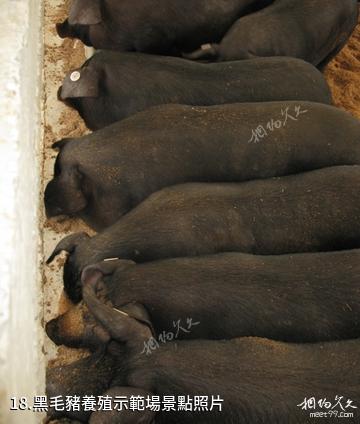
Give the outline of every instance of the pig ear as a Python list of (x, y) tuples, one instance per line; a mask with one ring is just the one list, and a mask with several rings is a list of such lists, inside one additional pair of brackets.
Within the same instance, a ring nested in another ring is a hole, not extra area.
[(93, 67), (89, 64), (71, 72), (66, 76), (62, 85), (59, 91), (59, 96), (61, 100), (65, 100), (69, 98), (98, 97), (99, 97), (100, 92), (99, 88), (101, 76), (101, 72)]
[(52, 149), (62, 149), (66, 144), (72, 140), (72, 138), (64, 138), (62, 139), (57, 141), (52, 144)]
[(92, 25), (100, 23), (102, 19), (101, 15), (101, 11), (100, 0), (73, 0), (72, 4), (70, 9), (68, 22), (72, 25), (77, 25), (75, 24), (84, 25)]
[(81, 233), (76, 233), (68, 236), (64, 238), (58, 243), (53, 252), (50, 256), (46, 262), (48, 264), (52, 262), (57, 255), (63, 251), (65, 251), (69, 253), (72, 253), (78, 244), (88, 239), (89, 235), (84, 232), (79, 232)]
[(155, 334), (155, 330), (151, 322), (150, 317), (147, 311), (144, 307), (144, 306), (136, 302), (133, 302), (128, 304), (121, 307), (121, 311), (125, 312), (126, 313), (131, 317), (144, 324), (151, 330), (152, 334)]
[(112, 275), (117, 269), (121, 267), (125, 267), (137, 264), (131, 260), (126, 260), (115, 258), (112, 259), (106, 259), (96, 264), (89, 266), (83, 270), (82, 275), (82, 283), (87, 284), (88, 279), (91, 279), (95, 272), (99, 273), (99, 278), (97, 281), (104, 276)]
[(134, 344), (140, 341), (140, 343), (150, 338), (154, 334), (152, 327), (147, 324), (150, 320), (145, 308), (139, 304), (135, 305), (131, 304), (128, 309), (143, 319), (140, 320), (126, 312), (126, 307), (119, 309), (112, 308), (99, 300), (96, 294), (96, 289), (98, 284), (103, 276), (102, 272), (95, 266), (92, 265), (85, 268), (82, 273), (83, 295), (83, 299), (89, 310), (95, 318), (108, 332), (112, 338), (120, 342), (125, 342)]

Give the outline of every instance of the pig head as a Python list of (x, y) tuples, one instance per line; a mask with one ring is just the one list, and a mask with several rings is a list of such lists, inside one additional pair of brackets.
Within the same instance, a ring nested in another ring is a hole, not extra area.
[[(59, 215), (72, 215), (79, 214), (87, 205), (87, 200), (84, 192), (82, 186), (83, 175), (79, 169), (76, 163), (70, 163), (65, 169), (61, 164), (62, 155), (60, 153), (57, 158), (55, 164), (55, 174), (53, 179), (48, 184), (45, 190), (45, 202), (46, 214), (48, 218)], [(62, 149), (70, 139), (63, 139), (53, 144), (53, 148), (57, 148)]]

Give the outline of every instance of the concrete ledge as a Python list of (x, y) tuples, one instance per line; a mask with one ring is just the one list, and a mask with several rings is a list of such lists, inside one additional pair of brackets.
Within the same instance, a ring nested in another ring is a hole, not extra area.
[(42, 19), (42, 8), (40, 0), (9, 0), (1, 3), (0, 52), (0, 204), (0, 232), (1, 236), (0, 251), (0, 422), (8, 424), (33, 424), (41, 422), (41, 416), (32, 412), (10, 411), (10, 397), (27, 397), (31, 407), (34, 396), (44, 394), (44, 381), (45, 369), (41, 351), (43, 335), (41, 327), (42, 310), (41, 277), (39, 271), (40, 252), (39, 221), (39, 201), (40, 179), (42, 162), (40, 114), (41, 106), (41, 87), (42, 43), (41, 39)]

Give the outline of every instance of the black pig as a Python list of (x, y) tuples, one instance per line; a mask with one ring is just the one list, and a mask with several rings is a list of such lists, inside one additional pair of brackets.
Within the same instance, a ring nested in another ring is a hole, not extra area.
[[(226, 253), (203, 257), (170, 259), (140, 264), (124, 260), (105, 262), (92, 266), (100, 274), (95, 289), (116, 308), (121, 308), (125, 305), (133, 304), (134, 311), (127, 306), (127, 313), (142, 316), (144, 320), (152, 322), (157, 334), (168, 331), (178, 334), (178, 338), (205, 339), (229, 339), (242, 336), (256, 336), (291, 342), (313, 342), (360, 337), (360, 288), (358, 282), (360, 271), (360, 250), (347, 251), (271, 256), (257, 256), (239, 253)], [(104, 328), (94, 320), (84, 304), (81, 303), (47, 324), (46, 329), (50, 338), (58, 344), (64, 344), (71, 347), (86, 347), (93, 348), (109, 341), (111, 337)], [(183, 331), (179, 331), (180, 324), (186, 327), (188, 318), (199, 324)], [(149, 316), (142, 314), (135, 307), (136, 303), (143, 305)], [(82, 283), (86, 284), (86, 274)], [(281, 319), (277, 318), (281, 310)]]
[(226, 34), (220, 44), (204, 44), (201, 49), (185, 57), (194, 59), (215, 58), (220, 61), (246, 59), (257, 57), (282, 56), (295, 57), (305, 60), (321, 68), (325, 66), (344, 46), (357, 24), (358, 12), (358, 0), (275, 0), (272, 5), (258, 12), (239, 19)]
[[(289, 344), (256, 338), (242, 338), (229, 341), (179, 341), (162, 344), (150, 354), (143, 352), (143, 345), (154, 336), (149, 325), (107, 306), (96, 297), (92, 281), (84, 286), (83, 295), (86, 303), (99, 322), (106, 327), (114, 341), (108, 347), (108, 353), (117, 359), (118, 365), (113, 368), (112, 396), (129, 396), (133, 387), (135, 396), (140, 388), (147, 397), (153, 394), (160, 396), (218, 396), (223, 400), (222, 411), (215, 407), (212, 411), (183, 412), (179, 411), (156, 413), (156, 424), (207, 424), (260, 423), (296, 424), (310, 422), (310, 410), (302, 410), (302, 405), (308, 406), (304, 400), (314, 397), (319, 400), (324, 398), (336, 405), (336, 396), (342, 396), (341, 402), (354, 417), (347, 422), (357, 423), (359, 415), (360, 387), (360, 381), (356, 376), (360, 371), (359, 359), (360, 340), (311, 344)], [(47, 396), (73, 393), (75, 379), (77, 392), (84, 393), (86, 385), (81, 384), (84, 373), (87, 380), (98, 384), (102, 389), (107, 380), (98, 376), (96, 372), (90, 373), (81, 361), (72, 365), (72, 370), (77, 368), (77, 372), (64, 386), (64, 379), (61, 374), (68, 374), (66, 370), (52, 369), (47, 381)], [(127, 411), (117, 412), (115, 421), (111, 421), (114, 417), (113, 412), (97, 412), (90, 419), (90, 423), (150, 424), (154, 418), (147, 410), (139, 413), (138, 420), (132, 421), (126, 418)], [(97, 395), (101, 390), (96, 389), (89, 393)], [(322, 422), (333, 422), (332, 418)], [(118, 342), (120, 347), (117, 353)]]
[[(239, 104), (205, 107), (170, 105), (155, 107), (82, 138), (65, 139), (53, 145), (61, 149), (55, 164), (55, 175), (45, 190), (45, 204), (48, 217), (64, 214), (81, 216), (91, 227), (100, 230), (115, 223), (119, 218), (154, 192), (164, 187), (185, 182), (231, 182), (285, 175), (335, 165), (360, 164), (360, 121), (340, 109), (325, 105), (300, 101)], [(258, 132), (260, 123), (268, 134)]]
[(73, 37), (81, 39), (86, 45), (101, 49), (113, 49), (121, 51), (133, 51), (162, 54), (177, 54), (183, 51), (190, 51), (196, 48), (202, 43), (219, 41), (235, 20), (241, 16), (270, 4), (273, 0), (193, 0), (189, 1), (177, 0), (72, 0), (69, 16), (63, 23), (57, 25), (58, 34), (62, 37)]
[(64, 267), (64, 278), (65, 290), (73, 301), (79, 301), (79, 280), (82, 269), (86, 266), (108, 258), (132, 259), (141, 262), (171, 257), (194, 256), (230, 251), (267, 255), (328, 250), (348, 249), (360, 246), (360, 221), (359, 217), (360, 195), (358, 188), (360, 183), (360, 166), (339, 166), (286, 177), (240, 183), (191, 183), (167, 188), (155, 193), (113, 225), (90, 239), (85, 233), (74, 234), (64, 238), (56, 247), (48, 262), (63, 250), (70, 253)]
[[(47, 390), (51, 390), (51, 396), (63, 396), (75, 394), (78, 396), (84, 396), (90, 394), (97, 396), (102, 394), (111, 386), (111, 382), (114, 376), (114, 370), (117, 366), (115, 357), (108, 355), (104, 356), (101, 351), (91, 356), (71, 364), (48, 368), (47, 374), (47, 378), (49, 382)], [(85, 421), (90, 414), (83, 411), (78, 412), (74, 411), (74, 414), (68, 413), (67, 417), (78, 419)], [(64, 415), (59, 411), (52, 410), (48, 417), (54, 419), (59, 418)], [(56, 384), (52, 384), (51, 381), (56, 381)]]
[(154, 56), (137, 53), (122, 53), (106, 51), (99, 51), (80, 68), (68, 74), (59, 90), (59, 98), (78, 110), (88, 127), (94, 130), (98, 129), (153, 106), (171, 103), (204, 106), (209, 106), (217, 104), (285, 100), (305, 100), (331, 104), (331, 96), (329, 88), (324, 78), (318, 70), (311, 65), (298, 59), (288, 58), (268, 58), (227, 63), (204, 64), (193, 62), (179, 58)]

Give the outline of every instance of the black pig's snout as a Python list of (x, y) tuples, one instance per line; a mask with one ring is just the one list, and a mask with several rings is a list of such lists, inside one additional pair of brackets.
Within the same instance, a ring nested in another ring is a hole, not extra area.
[(72, 35), (69, 29), (69, 25), (67, 20), (66, 20), (62, 23), (57, 23), (56, 26), (56, 31), (60, 38), (65, 38)]
[(55, 318), (47, 323), (45, 327), (45, 330), (48, 337), (57, 345), (61, 345), (63, 344), (60, 335), (59, 337), (59, 332), (58, 319)]
[(64, 288), (65, 292), (71, 301), (75, 304), (79, 303), (82, 298), (81, 274), (75, 270), (70, 261), (68, 257), (68, 261), (65, 263), (64, 270)]
[(63, 212), (61, 208), (55, 207), (47, 207), (46, 205), (45, 210), (46, 216), (48, 219), (52, 218), (56, 216), (63, 215)]
[(44, 197), (45, 208), (46, 216), (47, 218), (51, 218), (55, 216), (61, 215), (63, 214), (63, 210), (59, 204), (58, 203), (58, 198), (56, 189), (52, 180), (47, 186), (45, 190)]

